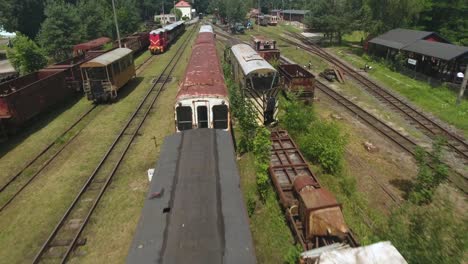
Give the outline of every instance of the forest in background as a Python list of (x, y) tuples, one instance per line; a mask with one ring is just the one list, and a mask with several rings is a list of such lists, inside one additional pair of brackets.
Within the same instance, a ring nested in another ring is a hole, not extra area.
[[(195, 0), (194, 7), (198, 12), (207, 13), (216, 12), (231, 22), (241, 22), (250, 8), (261, 6), (262, 13), (267, 13), (273, 9), (304, 9), (310, 11), (306, 17), (305, 23), (311, 30), (323, 32), (328, 36), (333, 36), (336, 41), (341, 42), (342, 35), (355, 31), (364, 32), (363, 37), (373, 36), (394, 28), (403, 27), (437, 32), (454, 43), (461, 45), (468, 45), (468, 5), (467, 0), (259, 0)], [(58, 60), (66, 58), (74, 44), (103, 36), (109, 36), (115, 38), (115, 28), (113, 22), (111, 0), (0, 0), (0, 23), (7, 32), (19, 32), (38, 43), (49, 57)], [(154, 14), (162, 13), (163, 7), (168, 14), (174, 5), (174, 0), (115, 0), (120, 30), (123, 35), (139, 30), (143, 21), (152, 20)]]

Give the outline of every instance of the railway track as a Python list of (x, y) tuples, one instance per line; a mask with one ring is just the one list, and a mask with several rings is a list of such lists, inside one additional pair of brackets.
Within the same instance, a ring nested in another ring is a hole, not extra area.
[[(26, 188), (61, 152), (78, 137), (84, 127), (81, 127), (76, 133), (72, 134), (74, 129), (87, 120), (90, 115), (95, 111), (98, 106), (94, 105), (82, 115), (61, 134), (52, 142), (48, 145), (39, 153), (34, 157), (22, 168), (8, 179), (4, 184), (0, 186), (0, 213)], [(151, 62), (153, 56), (150, 56), (137, 66), (136, 70), (140, 69)], [(61, 139), (71, 136), (67, 141), (62, 144)]]
[(468, 166), (468, 144), (465, 139), (442, 126), (436, 121), (422, 113), (406, 102), (386, 89), (369, 79), (316, 45), (316, 44), (311, 43), (298, 34), (288, 34), (289, 36), (300, 40), (304, 43), (309, 44), (308, 46), (295, 42), (289, 39), (282, 38), (282, 40), (290, 44), (298, 45), (303, 49), (319, 56), (330, 62), (356, 81), (358, 83), (372, 95), (382, 102), (388, 105), (393, 109), (400, 113), (404, 118), (414, 124), (427, 135), (432, 138), (441, 137), (446, 138), (447, 144), (450, 150), (454, 151), (457, 157), (463, 159), (464, 164)]
[(47, 239), (43, 244), (34, 259), (33, 263), (38, 263), (49, 260), (56, 263), (58, 257), (60, 263), (65, 263), (76, 246), (82, 244), (84, 240), (79, 240), (80, 235), (84, 229), (97, 205), (105, 192), (122, 161), (157, 99), (169, 79), (168, 76), (173, 72), (190, 40), (194, 32), (197, 27), (194, 27), (182, 44), (177, 50), (175, 54), (146, 94), (134, 112), (92, 173)]
[[(0, 188), (0, 201), (5, 201), (0, 204), (0, 212), (4, 210), (40, 173), (80, 134), (84, 127), (79, 128), (73, 135), (73, 130), (88, 119), (89, 115), (90, 116), (98, 106), (94, 105), (82, 115), (59, 136), (54, 141), (48, 145), (38, 154), (34, 157), (23, 167), (6, 181)], [(66, 142), (62, 144), (61, 139), (71, 135), (71, 136)]]
[[(416, 155), (416, 151), (418, 144), (406, 136), (397, 131), (375, 116), (348, 99), (323, 83), (320, 80), (316, 79), (316, 88), (337, 102), (342, 106), (389, 139), (413, 156)], [(468, 191), (468, 179), (463, 175), (453, 170), (451, 174), (450, 172), (449, 180), (462, 191), (466, 194)], [(388, 194), (394, 202), (399, 203), (398, 198), (394, 195), (384, 186), (375, 179), (378, 184), (386, 194)], [(281, 61), (290, 63), (291, 61), (282, 56)], [(432, 169), (436, 168), (431, 167)]]

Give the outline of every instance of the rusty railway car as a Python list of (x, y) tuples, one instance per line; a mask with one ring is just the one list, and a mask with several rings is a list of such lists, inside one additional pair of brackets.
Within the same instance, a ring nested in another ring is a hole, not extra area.
[(353, 247), (358, 246), (358, 242), (354, 238), (351, 232), (347, 226), (344, 219), (341, 206), (330, 192), (322, 187), (317, 178), (311, 170), (302, 154), (295, 143), (289, 136), (286, 130), (272, 131), (271, 138), (272, 144), (269, 174), (279, 197), (280, 203), (285, 212), (289, 224), (298, 242), (300, 243), (304, 250), (308, 250), (325, 246), (335, 243), (346, 243)]
[(127, 48), (117, 48), (93, 59), (85, 63), (80, 66), (83, 80), (84, 91), (88, 99), (97, 103), (110, 101), (116, 99), (118, 94), (118, 90), (122, 88), (131, 79), (136, 75), (134, 61), (133, 62), (132, 50)]
[(303, 68), (299, 65), (295, 64), (284, 64), (279, 66), (278, 70), (281, 76), (281, 85), (285, 91), (289, 91), (297, 95), (299, 99), (311, 100), (314, 98), (314, 94), (315, 88), (314, 89), (315, 80), (315, 76), (311, 73)]
[(78, 44), (73, 47), (73, 55), (74, 57), (85, 54), (89, 51), (102, 49), (102, 47), (106, 44), (111, 42), (112, 41), (110, 38), (106, 37), (101, 37), (90, 41)]
[(175, 107), (175, 120), (177, 132), (197, 128), (211, 128), (229, 131), (230, 127), (229, 100), (228, 93), (216, 48), (215, 36), (211, 26), (205, 25), (200, 28), (199, 33), (192, 51), (188, 66), (177, 96)]
[(269, 39), (263, 36), (253, 36), (252, 39), (252, 45), (255, 51), (263, 58), (268, 61), (277, 60), (281, 59), (280, 58), (280, 53), (279, 49), (276, 48), (276, 41), (272, 39)]
[[(138, 32), (131, 35), (121, 39), (121, 44), (123, 48), (127, 48), (132, 50), (134, 53), (138, 53), (146, 50), (148, 47), (150, 43), (149, 36), (149, 32)], [(114, 41), (113, 48), (118, 48), (119, 46), (118, 41)]]
[(77, 92), (83, 92), (83, 81), (80, 69), (80, 65), (94, 58), (106, 53), (106, 51), (100, 50), (90, 51), (85, 54), (80, 55), (66, 60), (49, 66), (43, 70), (52, 70), (61, 69), (65, 70), (65, 76), (66, 84), (67, 88), (71, 89)]
[(62, 69), (44, 69), (15, 79), (4, 83), (0, 84), (0, 122), (3, 127), (1, 130), (6, 132), (13, 133), (25, 123), (34, 117), (47, 110), (57, 104), (65, 101), (76, 94), (74, 90), (66, 86), (66, 70)]

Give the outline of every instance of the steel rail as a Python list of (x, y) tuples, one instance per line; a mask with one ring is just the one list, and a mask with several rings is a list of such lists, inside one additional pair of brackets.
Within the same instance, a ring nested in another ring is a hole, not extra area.
[(341, 69), (363, 86), (364, 88), (375, 96), (403, 114), (405, 118), (413, 121), (431, 137), (442, 136), (447, 138), (447, 146), (454, 151), (468, 163), (468, 145), (463, 138), (447, 129), (416, 109), (373, 81), (362, 75), (355, 70), (316, 45), (307, 41), (303, 37), (296, 34), (290, 34), (288, 35), (310, 45), (308, 46), (283, 38), (282, 40), (294, 45), (298, 45), (305, 50), (313, 53), (325, 59)]
[[(100, 170), (106, 162), (108, 158), (118, 144), (126, 133), (131, 124), (137, 117), (142, 119), (138, 123), (129, 140), (125, 145), (119, 157), (115, 163), (111, 172), (106, 176), (105, 181), (94, 200), (93, 204), (88, 210), (88, 212), (74, 235), (70, 244), (66, 246), (67, 248), (65, 253), (62, 257), (60, 263), (65, 263), (70, 255), (76, 244), (80, 235), (84, 229), (97, 205), (110, 183), (121, 163), (126, 153), (130, 147), (153, 106), (169, 79), (166, 76), (161, 84), (162, 77), (172, 73), (179, 60), (183, 53), (184, 49), (188, 44), (197, 27), (194, 27), (180, 47), (176, 51), (175, 55), (171, 59), (162, 72), (143, 98), (135, 111), (125, 125), (119, 134), (105, 154), (91, 175), (83, 186), (74, 200), (60, 220), (33, 260), (33, 263), (39, 263), (49, 247), (56, 237), (68, 218), (76, 207), (78, 203), (93, 182)], [(147, 109), (142, 108), (149, 101)], [(153, 93), (154, 97), (147, 101)], [(159, 85), (159, 89), (154, 89)]]
[[(5, 184), (0, 187), (0, 194), (13, 183), (29, 168), (50, 149), (57, 144), (57, 141), (68, 133), (86, 118), (90, 113), (94, 111), (97, 106), (98, 105), (94, 105), (82, 115), (70, 126), (60, 135), (52, 142), (48, 145), (38, 154), (32, 159), (22, 168), (11, 177), (7, 181)], [(32, 176), (26, 181), (26, 183), (17, 189), (5, 203), (0, 206), (0, 212), (4, 210), (30, 183), (60, 154), (81, 132), (82, 128), (78, 133), (74, 135), (63, 145), (48, 159), (40, 166), (38, 170), (34, 172)], [(143, 66), (147, 64), (151, 60), (153, 56), (150, 56), (137, 66), (135, 70), (139, 70)]]

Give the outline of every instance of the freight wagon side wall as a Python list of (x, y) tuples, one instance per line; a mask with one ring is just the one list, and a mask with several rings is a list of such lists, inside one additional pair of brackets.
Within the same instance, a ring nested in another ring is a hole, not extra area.
[(65, 71), (61, 70), (55, 71), (47, 70), (49, 71), (40, 71), (36, 73), (41, 79), (33, 83), (22, 89), (15, 92), (4, 98), (8, 106), (11, 117), (7, 121), (7, 126), (19, 126), (33, 117), (41, 113), (52, 106), (60, 102), (64, 102), (73, 95), (74, 91), (66, 87), (65, 82)]

